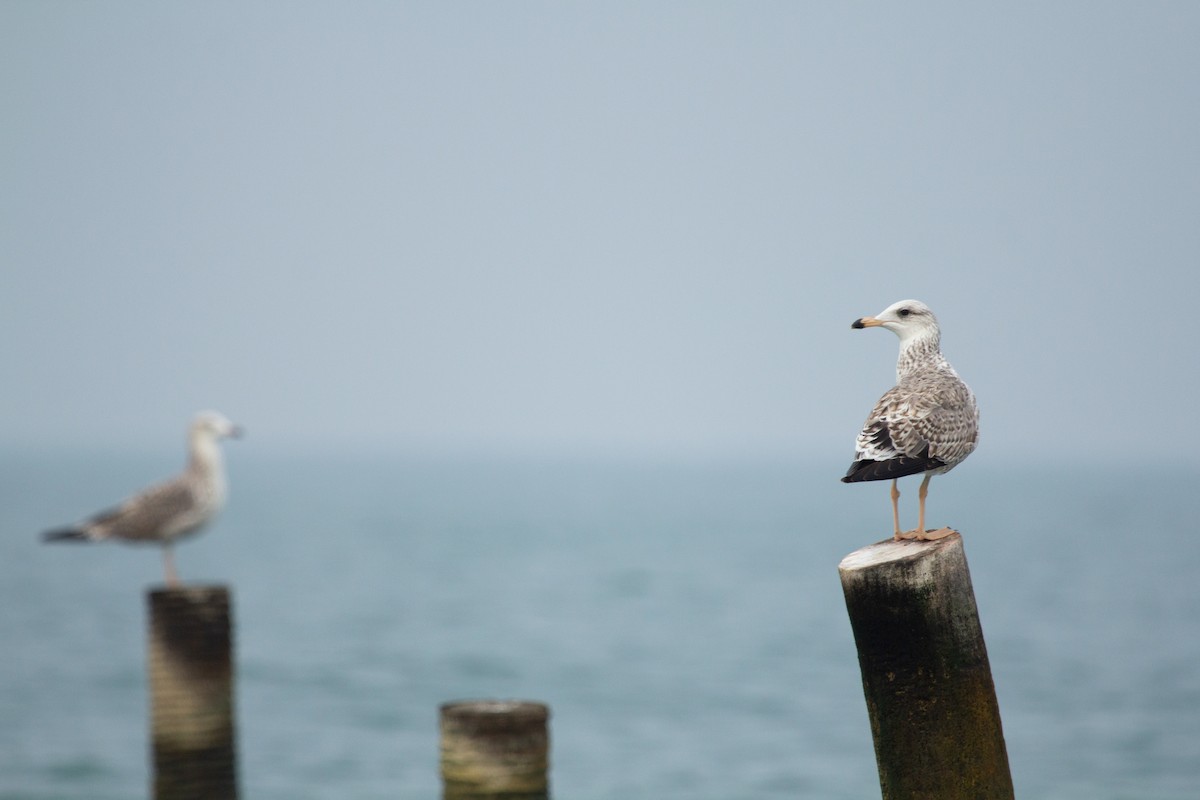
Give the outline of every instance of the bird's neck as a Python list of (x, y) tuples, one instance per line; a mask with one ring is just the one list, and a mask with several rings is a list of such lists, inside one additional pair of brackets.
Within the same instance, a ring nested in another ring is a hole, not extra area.
[(221, 474), (223, 466), (221, 452), (217, 442), (211, 436), (193, 436), (190, 440), (188, 469), (207, 474)]
[(195, 436), (191, 438), (188, 471), (200, 480), (192, 484), (200, 488), (209, 501), (219, 507), (223, 504), (227, 493), (227, 485), (221, 452), (216, 440), (210, 436)]
[(940, 337), (935, 333), (928, 333), (923, 335), (901, 340), (900, 349), (897, 365), (897, 378), (900, 383), (907, 377), (920, 370), (928, 370), (931, 366), (936, 369), (951, 369), (949, 364), (941, 353), (940, 346)]

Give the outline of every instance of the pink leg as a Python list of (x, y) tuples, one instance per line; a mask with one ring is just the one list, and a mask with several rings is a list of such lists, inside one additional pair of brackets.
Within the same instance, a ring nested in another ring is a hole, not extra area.
[(899, 541), (902, 537), (899, 521), (898, 504), (898, 500), (900, 496), (896, 479), (893, 479), (890, 492), (893, 509), (894, 533), (894, 539)]
[(168, 544), (163, 547), (164, 562), (164, 566), (166, 578), (166, 583), (168, 587), (178, 587), (180, 583), (174, 564), (172, 547)]
[(955, 532), (946, 526), (935, 531), (925, 531), (925, 504), (928, 491), (928, 486), (933, 473), (926, 473), (919, 490), (919, 524), (916, 533), (916, 539), (929, 541), (943, 538)]
[(925, 507), (928, 490), (928, 486), (933, 473), (926, 473), (920, 485), (918, 494), (919, 500), (919, 509), (918, 526), (916, 530), (918, 539), (923, 538), (925, 533)]

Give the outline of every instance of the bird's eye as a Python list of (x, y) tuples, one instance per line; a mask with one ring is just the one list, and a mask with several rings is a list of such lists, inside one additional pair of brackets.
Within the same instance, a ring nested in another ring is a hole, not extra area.
[(900, 317), (904, 318), (909, 316), (913, 312), (907, 308), (902, 308), (897, 312)]

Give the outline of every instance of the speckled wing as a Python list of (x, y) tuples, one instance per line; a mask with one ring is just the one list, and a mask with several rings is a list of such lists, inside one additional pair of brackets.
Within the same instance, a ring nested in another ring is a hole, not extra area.
[(98, 539), (115, 538), (130, 541), (158, 542), (174, 538), (195, 528), (207, 521), (212, 510), (188, 480), (178, 479), (151, 488), (130, 498), (116, 508), (95, 516), (82, 525), (89, 538)]
[(978, 431), (978, 414), (972, 392), (955, 376), (938, 372), (898, 385), (883, 395), (874, 407), (856, 441), (855, 461), (841, 481), (854, 482), (891, 479), (933, 470), (946, 472), (962, 461), (974, 449)]

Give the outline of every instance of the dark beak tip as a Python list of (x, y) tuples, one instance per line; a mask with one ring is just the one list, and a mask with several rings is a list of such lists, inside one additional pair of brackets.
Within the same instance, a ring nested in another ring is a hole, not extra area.
[(856, 320), (851, 324), (852, 329), (862, 329), (865, 327), (861, 318)]

